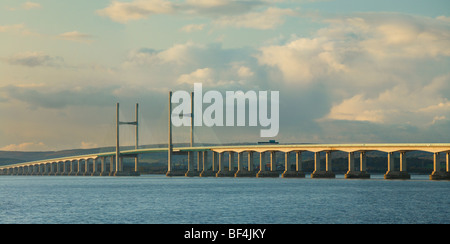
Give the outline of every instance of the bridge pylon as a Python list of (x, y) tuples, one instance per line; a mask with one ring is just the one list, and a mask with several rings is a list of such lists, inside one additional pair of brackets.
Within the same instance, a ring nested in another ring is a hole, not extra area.
[(123, 162), (122, 158), (120, 154), (120, 142), (119, 138), (120, 132), (120, 125), (134, 125), (135, 127), (135, 149), (137, 150), (139, 146), (138, 135), (139, 130), (138, 115), (139, 105), (140, 104), (136, 103), (135, 110), (135, 121), (127, 122), (121, 122), (119, 118), (119, 103), (116, 103), (116, 157), (115, 155), (116, 171), (114, 172), (114, 176), (139, 176), (140, 174), (138, 170), (138, 154), (135, 155), (135, 167), (134, 171), (126, 172), (124, 172), (123, 167)]

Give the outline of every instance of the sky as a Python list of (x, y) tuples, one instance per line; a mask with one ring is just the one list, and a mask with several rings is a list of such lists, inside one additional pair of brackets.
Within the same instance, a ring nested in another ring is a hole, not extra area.
[[(135, 102), (140, 106), (140, 144), (167, 143), (168, 91), (193, 91), (193, 83), (203, 83), (203, 90), (232, 91), (279, 91), (280, 131), (274, 139), (283, 143), (425, 143), (450, 142), (450, 0), (262, 0), (258, 1), (202, 0), (86, 0), (68, 1), (46, 0), (1, 0), (0, 6), (0, 150), (39, 151), (115, 146), (115, 103), (120, 102), (120, 116), (123, 121), (133, 121)], [(269, 139), (260, 137), (260, 127), (203, 127), (195, 127), (195, 142), (200, 143), (256, 142)], [(121, 129), (121, 145), (133, 145), (135, 128), (123, 125)], [(189, 127), (174, 128), (174, 143), (189, 142)]]

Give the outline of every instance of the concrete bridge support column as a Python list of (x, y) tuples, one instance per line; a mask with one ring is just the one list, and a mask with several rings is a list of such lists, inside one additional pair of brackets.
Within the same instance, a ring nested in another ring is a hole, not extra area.
[(115, 168), (114, 170), (115, 162), (114, 164), (115, 160), (115, 156), (111, 156), (110, 159), (110, 167), (109, 176), (114, 176)]
[[(389, 152), (388, 155), (388, 170), (384, 176), (385, 179), (410, 179), (410, 174), (405, 171), (401, 171), (395, 170), (394, 158), (394, 154), (393, 152)], [(400, 161), (404, 161), (403, 164), (406, 169), (406, 159), (405, 154), (406, 153), (402, 152), (400, 154)]]
[(102, 157), (100, 158), (101, 162), (101, 169), (100, 176), (108, 176), (109, 174), (109, 172), (107, 172), (106, 158), (104, 157)]
[(235, 177), (255, 177), (256, 175), (254, 171), (253, 170), (249, 170), (252, 168), (253, 158), (252, 152), (248, 152), (248, 157), (247, 155), (248, 163), (248, 168), (246, 171), (243, 166), (244, 156), (244, 152), (240, 152), (239, 154), (238, 152), (238, 170), (235, 174)]
[(265, 167), (265, 162), (264, 155), (265, 157), (265, 152), (260, 152), (260, 157), (258, 158), (260, 158), (259, 162), (260, 160), (259, 168), (260, 168), (258, 173), (257, 173), (256, 177), (263, 177), (265, 170), (266, 172)]
[(55, 166), (56, 168), (54, 176), (55, 175), (56, 177), (56, 175), (60, 175), (61, 174), (60, 169), (60, 162), (55, 162)]
[(54, 162), (50, 162), (49, 165), (49, 170), (48, 174), (49, 176), (53, 176), (55, 175)]
[(76, 174), (75, 170), (74, 169), (75, 165), (74, 160), (70, 160), (69, 163), (69, 170), (68, 175), (71, 176)]
[(234, 165), (235, 165), (234, 160), (234, 152), (230, 151), (229, 154), (229, 170), (228, 170), (233, 177), (236, 171)]
[(302, 152), (298, 151), (296, 151), (296, 171), (304, 175), (303, 168)]
[(66, 168), (67, 161), (62, 161), (61, 164), (62, 168), (61, 169), (60, 175), (67, 175), (67, 166)]
[(348, 157), (349, 161), (349, 168), (347, 173), (345, 174), (345, 178), (351, 179), (352, 178), (365, 179), (370, 178), (370, 173), (369, 175), (366, 171), (366, 157), (365, 152), (361, 152), (360, 155), (360, 169), (358, 172), (356, 169), (354, 159), (354, 152), (350, 152)]
[(305, 176), (306, 175), (302, 172), (299, 172), (298, 169), (297, 152), (296, 155), (296, 171), (292, 170), (292, 164), (290, 161), (290, 156), (291, 152), (285, 152), (285, 170), (281, 176), (283, 178), (304, 178)]
[(212, 171), (214, 172), (214, 176), (217, 172), (218, 170), (218, 153), (217, 153), (213, 151), (212, 152)]
[(197, 171), (199, 176), (202, 171), (203, 163), (203, 161), (202, 163), (203, 157), (200, 151), (198, 151), (197, 154)]
[(95, 157), (93, 160), (93, 165), (92, 172), (91, 176), (100, 176), (101, 171), (98, 170), (98, 167), (97, 160)]
[[(321, 170), (320, 157), (320, 152), (315, 152), (314, 157), (314, 161), (315, 169), (313, 173), (311, 174), (311, 178), (335, 178), (335, 174), (331, 171), (330, 171), (324, 170), (326, 171)], [(327, 151), (328, 156), (326, 158), (326, 164), (329, 166), (326, 166), (326, 169), (330, 169), (331, 170), (331, 152)]]
[(332, 172), (332, 156), (331, 151), (327, 151), (326, 154), (326, 171), (328, 172)]
[(224, 157), (224, 153), (226, 152), (221, 152), (223, 153), (219, 153), (219, 171), (216, 173), (216, 177), (234, 177), (235, 172), (234, 171), (230, 171), (230, 167), (234, 167), (232, 162), (234, 161), (233, 152), (228, 152), (229, 156), (228, 165), (229, 170), (225, 170), (225, 165), (226, 163)]
[(89, 159), (85, 159), (84, 162), (85, 160), (84, 171), (83, 176), (90, 176), (89, 163)]
[(209, 162), (212, 162), (209, 159), (207, 151), (203, 151), (203, 155), (202, 153), (203, 159), (203, 170), (200, 174), (200, 177), (206, 177), (215, 176), (215, 173), (212, 168), (213, 168), (211, 163), (211, 169), (209, 169)]
[(434, 168), (433, 172), (429, 175), (430, 180), (450, 180), (450, 174), (448, 170), (449, 153), (446, 153), (446, 171), (441, 170), (440, 154), (438, 153), (434, 153), (433, 158), (433, 164)]
[(48, 164), (49, 163), (45, 163), (43, 166), (43, 170), (44, 168), (42, 176), (43, 175), (48, 175), (48, 170), (49, 172), (48, 167), (49, 169)]
[[(254, 172), (254, 156), (253, 151), (249, 151), (247, 152), (248, 166), (248, 171), (250, 172)], [(256, 174), (253, 175), (256, 176)]]
[(199, 175), (198, 172), (196, 172), (194, 165), (194, 152), (190, 151), (188, 153), (188, 169), (186, 173), (185, 172), (185, 176), (190, 177), (197, 176)]
[[(270, 171), (266, 171), (265, 168), (265, 164), (259, 163), (263, 165), (259, 166), (265, 170), (263, 171), (258, 172), (257, 177), (261, 178), (264, 177), (268, 177), (275, 178), (279, 177), (279, 173), (276, 170), (276, 152), (274, 151), (270, 151)], [(261, 157), (260, 162), (263, 157), (261, 154)]]
[(218, 172), (216, 173), (216, 177), (222, 177), (226, 174), (224, 168), (225, 168), (224, 164), (225, 166), (224, 157), (224, 153), (222, 152), (223, 153), (218, 153)]
[[(120, 167), (114, 172), (114, 176), (134, 176), (134, 175), (131, 171), (125, 172), (123, 167), (124, 165), (123, 160), (124, 158), (120, 156), (119, 159), (119, 163), (118, 167)], [(165, 174), (168, 176), (184, 176), (184, 171), (183, 173), (179, 171), (180, 172), (176, 172), (176, 175), (175, 175), (173, 170), (173, 166), (171, 166), (171, 170), (172, 169), (169, 173), (169, 171)]]
[(79, 176), (83, 174), (82, 171), (81, 163), (81, 159), (80, 159), (78, 160), (77, 161), (77, 171), (76, 176)]
[(449, 163), (450, 159), (450, 152), (447, 152), (446, 155), (446, 172), (450, 173), (450, 161)]

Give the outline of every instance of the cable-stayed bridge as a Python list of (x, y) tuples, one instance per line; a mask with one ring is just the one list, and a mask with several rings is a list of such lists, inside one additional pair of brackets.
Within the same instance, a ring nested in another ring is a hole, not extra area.
[[(348, 170), (344, 177), (349, 178), (370, 178), (370, 174), (366, 168), (367, 160), (366, 153), (370, 151), (379, 151), (387, 153), (387, 171), (383, 178), (388, 179), (409, 179), (410, 175), (407, 171), (406, 153), (414, 151), (420, 151), (433, 153), (433, 171), (430, 175), (431, 180), (450, 180), (450, 143), (426, 143), (352, 144), (278, 144), (219, 146), (194, 146), (193, 129), (193, 119), (191, 119), (191, 136), (190, 147), (174, 147), (172, 143), (171, 102), (171, 92), (169, 92), (168, 143), (167, 148), (153, 148), (139, 149), (139, 141), (138, 104), (136, 104), (136, 120), (129, 122), (123, 122), (119, 120), (119, 104), (116, 105), (116, 148), (114, 152), (99, 153), (41, 160), (0, 166), (0, 175), (56, 175), (75, 176), (79, 175), (88, 176), (140, 176), (138, 156), (142, 154), (149, 154), (159, 152), (167, 152), (167, 176), (236, 177), (293, 177), (301, 178), (306, 176), (303, 171), (302, 152), (314, 152), (314, 171), (310, 178), (335, 178), (332, 167), (332, 156), (334, 152), (348, 152)], [(119, 134), (119, 125), (132, 125), (136, 127), (135, 134), (136, 144), (133, 150), (120, 151)], [(188, 167), (187, 171), (180, 171), (174, 168), (171, 157), (175, 154), (187, 155)], [(280, 174), (276, 168), (276, 153), (284, 153), (285, 170)], [(134, 170), (124, 171), (123, 159), (127, 157), (135, 157), (135, 165)], [(394, 165), (394, 153), (400, 153), (400, 165)], [(325, 153), (325, 163), (323, 166), (320, 159), (321, 153)], [(255, 153), (259, 153), (259, 162), (255, 162), (254, 158)], [(440, 157), (445, 157), (445, 166), (441, 165)], [(355, 154), (359, 154), (359, 162), (355, 162)], [(295, 160), (291, 160), (290, 154), (295, 154)], [(197, 154), (196, 161), (194, 163), (194, 154)], [(193, 92), (190, 98), (193, 99)], [(228, 155), (226, 162), (225, 155)]]

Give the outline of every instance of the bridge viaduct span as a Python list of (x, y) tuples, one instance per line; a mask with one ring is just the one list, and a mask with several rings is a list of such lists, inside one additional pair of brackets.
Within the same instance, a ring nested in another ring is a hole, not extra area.
[[(449, 159), (450, 161), (450, 144), (303, 144), (299, 145), (293, 144), (291, 145), (249, 145), (227, 146), (191, 147), (178, 147), (172, 149), (172, 154), (182, 154), (188, 156), (188, 171), (177, 171), (174, 166), (168, 164), (167, 176), (257, 177), (279, 177), (280, 173), (276, 169), (275, 153), (283, 153), (285, 157), (285, 170), (280, 177), (305, 177), (302, 161), (302, 152), (314, 152), (314, 171), (311, 175), (312, 178), (335, 178), (332, 168), (332, 154), (339, 151), (348, 153), (348, 169), (345, 178), (371, 178), (366, 169), (366, 153), (370, 151), (381, 151), (387, 153), (387, 173), (383, 176), (387, 179), (409, 179), (410, 175), (407, 171), (406, 153), (413, 151), (421, 151), (433, 153), (434, 169), (430, 176), (432, 180), (450, 179)], [(76, 156), (42, 160), (2, 166), (0, 168), (0, 175), (49, 175), (88, 176), (135, 176), (139, 175), (137, 163), (133, 171), (124, 172), (122, 159), (126, 157), (138, 157), (136, 155), (160, 152), (169, 152), (168, 148), (149, 148), (121, 151), (119, 159), (119, 165), (115, 165), (116, 159), (116, 152), (111, 152)], [(400, 163), (399, 167), (394, 164), (393, 152), (400, 152)], [(325, 165), (321, 165), (320, 158), (321, 154), (325, 154)], [(439, 159), (443, 156), (447, 164), (443, 168)], [(259, 154), (259, 162), (255, 162), (254, 154)], [(359, 162), (355, 162), (355, 154), (359, 154)], [(290, 154), (295, 154), (295, 160), (291, 160)], [(195, 163), (193, 153), (197, 153), (197, 159)], [(259, 165), (259, 171), (255, 171), (255, 165)], [(270, 168), (265, 168), (269, 162)], [(223, 160), (227, 154), (227, 161)]]
[[(172, 143), (171, 102), (172, 93), (169, 91), (168, 142), (168, 148), (155, 148), (139, 149), (138, 142), (138, 104), (136, 104), (136, 120), (131, 122), (120, 122), (119, 117), (119, 106), (117, 102), (116, 121), (116, 152), (111, 152), (50, 159), (0, 166), (0, 175), (61, 175), (74, 176), (78, 175), (91, 176), (140, 176), (138, 169), (138, 155), (143, 154), (161, 152), (168, 152), (166, 176), (199, 176), (204, 177), (208, 176), (223, 177), (280, 177), (276, 167), (276, 153), (284, 153), (285, 170), (280, 176), (285, 177), (306, 177), (303, 171), (302, 158), (302, 152), (314, 152), (314, 170), (310, 178), (335, 178), (332, 168), (332, 153), (339, 151), (348, 153), (348, 170), (344, 177), (349, 178), (370, 178), (370, 174), (366, 171), (367, 151), (379, 151), (387, 153), (387, 171), (383, 178), (388, 179), (409, 179), (410, 175), (407, 171), (406, 153), (413, 151), (421, 151), (433, 153), (434, 170), (430, 175), (430, 180), (450, 180), (450, 143), (402, 143), (380, 144), (299, 144), (212, 146), (194, 146), (193, 130), (194, 132), (193, 119), (191, 119), (191, 139), (189, 147), (174, 147)], [(136, 125), (135, 135), (136, 141), (135, 150), (120, 151), (119, 130), (119, 125)], [(173, 154), (187, 155), (188, 161), (188, 167), (187, 171), (176, 170), (172, 162)], [(135, 157), (135, 169), (131, 171), (124, 171), (123, 162), (124, 157)], [(400, 153), (400, 167), (394, 167), (394, 152)], [(259, 153), (259, 171), (255, 171), (254, 153)], [(359, 167), (356, 168), (355, 153), (360, 154)], [(325, 153), (325, 165), (321, 165), (320, 159), (321, 153)], [(440, 157), (445, 156), (446, 166), (441, 168)], [(289, 157), (291, 153), (295, 154), (295, 162), (291, 162)], [(194, 153), (197, 153), (197, 166), (195, 168)], [(193, 117), (193, 101), (191, 109), (192, 113), (187, 116)], [(224, 159), (226, 154), (229, 158), (227, 163)], [(266, 163), (270, 163), (270, 168), (266, 169)], [(237, 155), (237, 168), (234, 162)], [(191, 93), (191, 100), (193, 100), (194, 93)], [(244, 165), (244, 161), (248, 162), (246, 168)], [(266, 154), (270, 155), (267, 161)]]

